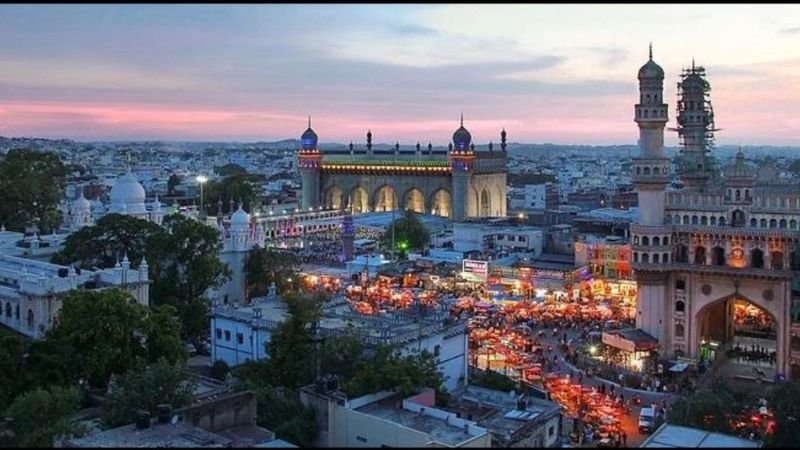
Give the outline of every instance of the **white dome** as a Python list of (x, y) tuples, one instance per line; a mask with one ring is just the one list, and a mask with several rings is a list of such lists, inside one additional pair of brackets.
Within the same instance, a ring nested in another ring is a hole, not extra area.
[(123, 204), (128, 213), (134, 214), (145, 213), (146, 209), (144, 204), (146, 196), (144, 188), (134, 177), (130, 171), (117, 179), (110, 193), (110, 197), (113, 210), (121, 212)]
[(82, 191), (80, 197), (73, 202), (72, 209), (72, 213), (85, 213), (83, 212), (90, 213), (91, 211), (91, 205), (89, 201), (84, 197)]
[(241, 205), (239, 205), (239, 209), (231, 216), (231, 224), (245, 225), (249, 225), (250, 219), (250, 215), (242, 209)]

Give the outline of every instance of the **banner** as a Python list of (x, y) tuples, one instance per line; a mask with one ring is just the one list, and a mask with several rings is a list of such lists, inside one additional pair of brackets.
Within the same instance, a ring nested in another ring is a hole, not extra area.
[(488, 277), (488, 262), (484, 261), (464, 259), (462, 263), (462, 271), (471, 274), (480, 278), (485, 281)]

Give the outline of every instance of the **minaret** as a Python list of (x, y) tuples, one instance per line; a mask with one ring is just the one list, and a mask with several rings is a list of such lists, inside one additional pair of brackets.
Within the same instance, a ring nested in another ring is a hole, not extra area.
[(503, 128), (501, 132), (501, 151), (506, 152), (507, 145), (506, 140), (507, 134), (505, 129)]
[(471, 134), (463, 127), (463, 112), (461, 116), (460, 126), (453, 135), (453, 141), (449, 148), (450, 150), (448, 156), (450, 163), (452, 175), (452, 194), (451, 217), (453, 221), (460, 222), (464, 220), (467, 214), (468, 194), (468, 186), (472, 171), (475, 154), (470, 146), (471, 140)]
[(322, 154), (317, 150), (318, 137), (311, 127), (311, 118), (309, 115), (308, 128), (301, 136), (301, 148), (298, 154), (298, 164), (302, 179), (302, 191), (301, 208), (306, 211), (309, 208), (317, 208), (319, 205), (319, 195), (320, 173)]
[(715, 175), (715, 170), (708, 155), (713, 147), (715, 127), (713, 110), (710, 100), (710, 85), (705, 78), (705, 69), (700, 66), (696, 66), (693, 58), (691, 68), (683, 71), (678, 87), (677, 122), (677, 130), (682, 145), (680, 163), (680, 178), (686, 188), (702, 190), (710, 178)]
[(367, 148), (367, 152), (368, 156), (373, 154), (372, 149), (372, 135), (371, 130), (368, 130), (366, 137), (367, 138), (367, 142), (366, 146)]
[(665, 189), (670, 180), (669, 173), (669, 160), (663, 156), (664, 136), (664, 129), (668, 119), (668, 105), (663, 102), (663, 86), (664, 74), (663, 69), (652, 60), (652, 44), (650, 50), (650, 57), (647, 63), (640, 68), (638, 75), (640, 91), (639, 103), (635, 105), (635, 120), (639, 128), (640, 157), (634, 159), (634, 173), (633, 180), (638, 193), (640, 219), (639, 223), (643, 225), (662, 225), (664, 221), (665, 199)]
[(350, 210), (346, 210), (342, 224), (342, 241), (343, 247), (342, 251), (343, 263), (353, 259), (354, 251), (354, 245), (355, 231), (353, 219)]
[(667, 107), (663, 100), (663, 90), (664, 70), (653, 61), (651, 44), (649, 59), (638, 71), (640, 94), (639, 103), (635, 105), (635, 120), (639, 128), (640, 155), (633, 159), (634, 174), (633, 181), (638, 194), (639, 210), (639, 221), (631, 226), (634, 275), (638, 284), (636, 326), (658, 339), (663, 351), (671, 351), (668, 329), (668, 316), (667, 294), (668, 276), (663, 270), (665, 264), (670, 264), (671, 248), (659, 244), (670, 231), (664, 224), (665, 206), (665, 189), (670, 180), (669, 171), (669, 160), (663, 156), (664, 129), (668, 120)]

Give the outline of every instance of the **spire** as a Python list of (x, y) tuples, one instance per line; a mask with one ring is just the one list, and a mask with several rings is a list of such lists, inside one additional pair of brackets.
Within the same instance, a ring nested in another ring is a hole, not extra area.
[(460, 115), (460, 126), (463, 127), (463, 110)]
[(653, 57), (653, 47), (652, 42), (650, 42), (649, 47), (649, 60), (652, 61)]
[(308, 128), (311, 128), (311, 115), (309, 115), (308, 118)]
[(695, 59), (696, 58), (692, 57), (692, 71), (696, 70), (695, 69)]

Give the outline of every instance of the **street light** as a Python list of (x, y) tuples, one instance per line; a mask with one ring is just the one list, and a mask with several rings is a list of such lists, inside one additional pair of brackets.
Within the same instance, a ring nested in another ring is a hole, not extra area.
[(201, 214), (204, 210), (204, 205), (203, 186), (208, 180), (207, 176), (202, 175), (198, 175), (196, 178), (197, 183), (200, 185), (200, 208)]

